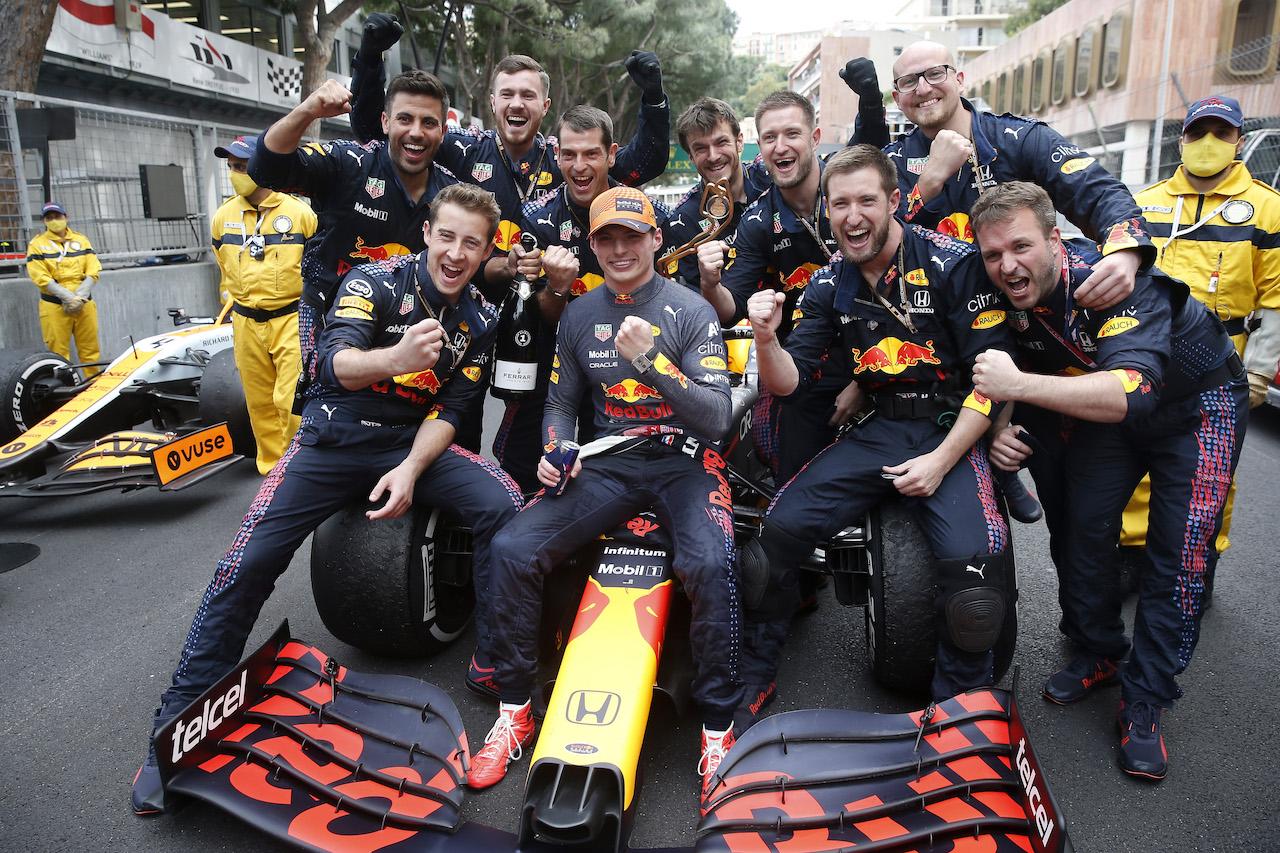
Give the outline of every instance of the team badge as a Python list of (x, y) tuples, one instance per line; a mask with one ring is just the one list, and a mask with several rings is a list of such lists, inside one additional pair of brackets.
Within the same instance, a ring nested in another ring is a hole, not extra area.
[(413, 309), (414, 301), (412, 294), (405, 294), (399, 307), (398, 312), (401, 315), (409, 314)]
[(1221, 213), (1222, 219), (1228, 223), (1234, 225), (1242, 224), (1250, 220), (1254, 214), (1254, 208), (1252, 204), (1245, 200), (1235, 199), (1226, 204)]
[(273, 219), (272, 224), (273, 229), (279, 234), (283, 234), (288, 233), (291, 229), (293, 224), (291, 218), (285, 215), (279, 215)]
[(370, 177), (367, 181), (366, 186), (366, 191), (371, 198), (376, 199), (383, 196), (385, 192), (385, 180)]
[(478, 163), (473, 166), (472, 175), (475, 180), (482, 183), (492, 177), (494, 169), (492, 163)]
[(595, 324), (595, 337), (602, 342), (607, 340), (613, 337), (612, 324), (606, 324)]

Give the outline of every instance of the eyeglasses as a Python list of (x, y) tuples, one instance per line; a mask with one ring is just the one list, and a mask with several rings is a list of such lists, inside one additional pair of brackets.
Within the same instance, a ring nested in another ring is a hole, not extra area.
[(927, 83), (935, 86), (945, 81), (948, 75), (948, 71), (955, 71), (954, 66), (944, 64), (931, 67), (919, 73), (908, 74), (897, 78), (893, 81), (894, 89), (900, 93), (904, 94), (912, 92), (917, 88), (919, 80), (923, 77)]

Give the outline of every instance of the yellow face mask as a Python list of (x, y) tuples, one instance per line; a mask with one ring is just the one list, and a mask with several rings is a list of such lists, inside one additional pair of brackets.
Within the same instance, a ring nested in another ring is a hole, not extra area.
[(46, 223), (46, 227), (48, 231), (56, 235), (62, 235), (67, 229), (68, 224), (66, 218), (50, 219)]
[(244, 173), (231, 171), (229, 175), (232, 185), (237, 195), (247, 197), (260, 188), (250, 176)]
[(1210, 177), (1224, 171), (1234, 160), (1236, 152), (1236, 143), (1226, 142), (1211, 133), (1207, 133), (1195, 142), (1186, 143), (1182, 146), (1181, 159), (1188, 172), (1198, 177)]

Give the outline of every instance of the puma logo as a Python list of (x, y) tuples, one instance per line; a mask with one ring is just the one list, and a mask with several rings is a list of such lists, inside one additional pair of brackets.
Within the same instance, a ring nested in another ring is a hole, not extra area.
[(358, 155), (353, 151), (349, 149), (346, 149), (346, 153), (350, 156), (356, 159), (358, 166), (362, 166), (362, 162), (363, 154)]
[(681, 216), (668, 220), (668, 225), (671, 227), (683, 226), (683, 214)]
[(1012, 135), (1016, 141), (1024, 128), (1015, 129), (1007, 127), (1003, 129), (1004, 133)]
[(939, 269), (945, 271), (945, 264), (953, 259), (951, 258), (942, 259), (935, 255), (931, 255), (931, 260), (937, 265)]
[(758, 210), (752, 215), (747, 217), (746, 221), (762, 221), (763, 210)]
[(966, 565), (966, 572), (973, 572), (979, 575), (982, 580), (985, 580), (985, 566), (977, 567), (970, 565)]
[(678, 319), (678, 313), (684, 309), (674, 309), (669, 305), (664, 305), (664, 309), (668, 314), (669, 312), (674, 319)]
[(328, 420), (332, 420), (332, 414), (336, 411), (336, 407), (332, 407), (326, 404), (321, 404), (321, 408), (326, 414)]
[(544, 224), (551, 228), (554, 228), (554, 223), (552, 219), (548, 216), (547, 218), (537, 219), (534, 224)]
[(469, 146), (464, 144), (461, 140), (455, 139), (453, 141), (456, 146), (460, 149), (463, 154), (466, 154), (469, 149)]

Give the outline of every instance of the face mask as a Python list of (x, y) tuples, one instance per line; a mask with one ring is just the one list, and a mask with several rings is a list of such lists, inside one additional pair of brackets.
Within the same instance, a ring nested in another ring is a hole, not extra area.
[(61, 235), (67, 230), (67, 219), (55, 219), (47, 221), (46, 224), (47, 230), (56, 235)]
[(236, 172), (230, 172), (229, 174), (232, 185), (236, 193), (241, 196), (247, 197), (260, 188), (250, 176), (244, 173)]
[(1210, 177), (1224, 171), (1235, 158), (1236, 144), (1224, 141), (1212, 134), (1207, 134), (1200, 139), (1183, 145), (1181, 153), (1182, 161), (1188, 172), (1199, 177)]

